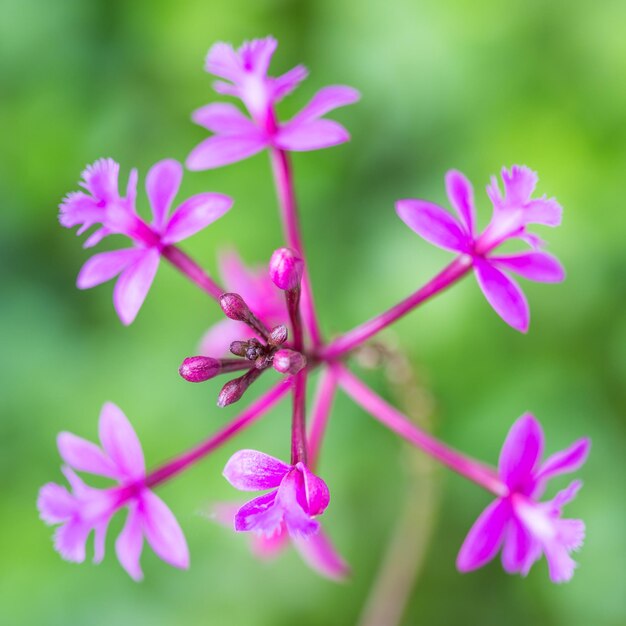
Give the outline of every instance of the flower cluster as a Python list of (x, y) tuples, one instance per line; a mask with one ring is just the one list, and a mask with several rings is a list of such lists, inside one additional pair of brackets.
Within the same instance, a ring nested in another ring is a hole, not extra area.
[[(139, 563), (144, 537), (160, 558), (177, 568), (189, 567), (186, 539), (172, 512), (152, 491), (213, 452), (290, 395), (292, 411), (289, 463), (253, 449), (234, 452), (222, 474), (236, 490), (262, 493), (245, 504), (219, 503), (212, 507), (216, 518), (238, 532), (252, 533), (253, 552), (264, 557), (276, 555), (290, 541), (313, 569), (330, 579), (343, 580), (350, 569), (321, 528), (320, 519), (330, 502), (330, 489), (316, 471), (335, 392), (340, 389), (380, 423), (444, 465), (490, 492), (496, 498), (477, 519), (461, 548), (456, 564), (461, 573), (483, 566), (501, 549), (504, 570), (525, 575), (544, 554), (554, 583), (571, 579), (576, 565), (570, 554), (582, 545), (585, 527), (580, 519), (562, 519), (562, 508), (575, 497), (582, 482), (576, 480), (549, 500), (540, 501), (550, 478), (580, 469), (587, 456), (591, 442), (585, 438), (542, 462), (543, 434), (539, 421), (527, 413), (514, 423), (505, 441), (497, 469), (464, 455), (423, 430), (366, 385), (345, 365), (351, 353), (372, 337), (473, 271), (487, 300), (505, 322), (522, 333), (529, 329), (529, 305), (510, 272), (541, 283), (563, 281), (564, 269), (529, 228), (532, 224), (559, 226), (562, 210), (556, 199), (534, 196), (539, 177), (530, 168), (516, 165), (502, 171), (503, 192), (494, 176), (486, 191), (494, 213), (482, 233), (477, 229), (472, 186), (462, 173), (452, 170), (445, 176), (446, 190), (458, 219), (436, 204), (416, 199), (399, 199), (395, 208), (401, 220), (424, 239), (455, 254), (454, 260), (440, 273), (401, 302), (328, 342), (321, 335), (301, 235), (289, 152), (314, 150), (340, 144), (350, 139), (345, 127), (324, 117), (329, 111), (358, 101), (359, 93), (348, 86), (323, 87), (299, 113), (284, 123), (277, 118), (276, 105), (305, 79), (307, 72), (301, 65), (276, 78), (267, 73), (278, 43), (270, 37), (245, 43), (237, 50), (223, 42), (209, 49), (205, 70), (221, 79), (214, 84), (216, 92), (240, 100), (248, 115), (232, 103), (211, 103), (194, 112), (192, 120), (214, 133), (190, 152), (185, 164), (189, 170), (205, 170), (232, 163), (268, 149), (287, 243), (272, 254), (267, 268), (248, 269), (234, 250), (219, 255), (222, 286), (179, 248), (180, 242), (204, 229), (231, 209), (234, 200), (218, 192), (194, 195), (169, 212), (182, 182), (183, 166), (170, 158), (156, 163), (146, 175), (146, 190), (152, 213), (150, 223), (139, 216), (136, 205), (137, 170), (131, 170), (125, 195), (119, 195), (119, 165), (111, 159), (99, 159), (82, 173), (82, 191), (69, 193), (60, 206), (60, 224), (82, 234), (95, 227), (84, 244), (88, 249), (114, 233), (131, 239), (131, 247), (93, 255), (79, 271), (78, 288), (85, 289), (117, 277), (113, 298), (116, 311), (126, 326), (135, 319), (163, 258), (210, 296), (226, 318), (214, 324), (203, 337), (198, 354), (184, 359), (178, 373), (193, 384), (237, 372), (237, 377), (224, 384), (217, 398), (218, 408), (238, 402), (264, 372), (279, 379), (218, 432), (150, 472), (146, 472), (142, 449), (133, 428), (118, 407), (106, 403), (99, 418), (100, 447), (70, 433), (60, 433), (57, 442), (70, 488), (50, 482), (39, 490), (38, 507), (43, 521), (56, 526), (53, 545), (67, 561), (84, 561), (88, 536), (94, 532), (94, 561), (103, 560), (108, 523), (118, 510), (128, 508), (126, 522), (114, 545), (120, 563), (135, 581), (143, 577)], [(115, 483), (107, 488), (89, 487), (75, 472), (92, 473)], [(508, 256), (496, 253), (502, 244), (513, 239), (531, 248)], [(322, 370), (313, 405), (306, 407), (310, 373)]]

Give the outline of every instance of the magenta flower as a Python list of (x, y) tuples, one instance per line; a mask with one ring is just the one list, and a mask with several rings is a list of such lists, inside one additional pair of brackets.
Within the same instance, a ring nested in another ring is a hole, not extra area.
[(547, 481), (557, 475), (575, 471), (586, 461), (591, 441), (585, 438), (579, 440), (565, 450), (555, 453), (540, 464), (544, 438), (540, 423), (529, 413), (516, 420), (508, 434), (500, 454), (499, 465), (500, 477), (508, 489), (508, 493), (491, 504), (485, 509), (469, 532), (458, 555), (457, 566), (460, 571), (465, 572), (481, 567), (491, 560), (502, 546), (502, 565), (507, 572), (525, 575), (542, 553), (546, 556), (551, 580), (556, 583), (571, 580), (576, 564), (569, 554), (582, 546), (586, 528), (582, 520), (561, 518), (563, 506), (572, 500), (581, 486), (581, 481), (574, 481), (551, 500), (542, 503), (537, 500), (543, 494)]
[[(527, 224), (560, 225), (562, 209), (554, 198), (531, 198), (538, 180), (537, 174), (525, 166), (513, 166), (509, 172), (503, 167), (502, 176), (505, 192), (503, 197), (494, 176), (486, 191), (493, 204), (493, 213), (491, 221), (483, 233), (477, 234), (472, 186), (462, 173), (453, 170), (446, 174), (446, 188), (450, 202), (458, 214), (458, 221), (440, 206), (421, 200), (411, 199), (399, 200), (396, 205), (397, 214), (409, 227), (429, 242), (442, 248), (466, 255), (471, 259), (479, 286), (490, 304), (507, 324), (522, 332), (527, 332), (530, 316), (527, 300), (517, 283), (508, 276), (507, 272), (512, 272), (532, 281), (543, 282), (561, 282), (564, 278), (564, 270), (556, 258), (540, 250), (541, 241), (527, 230)], [(532, 251), (503, 256), (490, 255), (494, 249), (509, 239), (521, 239), (534, 247)]]
[[(265, 267), (251, 269), (246, 267), (237, 253), (233, 251), (220, 254), (219, 261), (220, 274), (222, 278), (227, 292), (239, 294), (248, 305), (254, 314), (269, 328), (274, 328), (282, 324), (288, 324), (289, 320), (283, 295), (274, 285)], [(216, 323), (206, 332), (201, 341), (200, 354), (219, 357), (230, 354), (230, 346), (233, 341), (251, 339), (257, 336), (255, 332), (246, 325), (227, 318)]]
[(137, 178), (137, 170), (131, 170), (125, 198), (120, 196), (118, 190), (119, 165), (111, 159), (100, 159), (83, 171), (81, 184), (87, 192), (71, 192), (60, 205), (60, 223), (66, 227), (79, 226), (78, 235), (96, 225), (100, 225), (85, 242), (84, 247), (92, 247), (109, 234), (121, 234), (131, 239), (134, 247), (96, 254), (82, 266), (76, 284), (81, 289), (90, 288), (119, 276), (113, 294), (114, 306), (122, 322), (127, 325), (132, 323), (145, 299), (156, 273), (161, 255), (167, 253), (168, 247), (195, 234), (219, 218), (231, 208), (233, 201), (227, 196), (215, 193), (200, 193), (186, 200), (169, 215), (170, 208), (181, 184), (183, 168), (177, 161), (169, 159), (158, 162), (150, 169), (146, 178), (146, 189), (153, 216), (152, 222), (148, 224), (138, 216), (135, 206)]
[(236, 531), (253, 531), (266, 537), (270, 538), (286, 529), (287, 533), (292, 537), (307, 537), (319, 532), (319, 523), (313, 518), (322, 514), (328, 505), (330, 497), (328, 489), (323, 480), (311, 473), (303, 463), (288, 465), (273, 457), (254, 450), (241, 450), (234, 454), (225, 466), (223, 475), (236, 488), (243, 491), (258, 491), (272, 489), (269, 493), (260, 496), (245, 504), (236, 514), (234, 523)]
[[(84, 439), (67, 432), (59, 433), (58, 446), (62, 458), (67, 465), (62, 469), (72, 489), (50, 482), (41, 488), (37, 503), (41, 518), (48, 524), (58, 525), (54, 535), (54, 546), (65, 560), (77, 562), (84, 562), (88, 536), (94, 531), (94, 562), (100, 563), (104, 556), (107, 527), (113, 515), (123, 507), (129, 508), (126, 523), (115, 544), (116, 552), (120, 563), (133, 579), (138, 581), (143, 578), (140, 561), (144, 537), (158, 556), (173, 566), (186, 569), (189, 565), (189, 554), (185, 538), (177, 521), (167, 505), (146, 486), (144, 457), (140, 443), (128, 419), (116, 405), (107, 402), (101, 412), (99, 422), (100, 447)], [(86, 472), (115, 480), (119, 485), (105, 489), (97, 489), (86, 485), (73, 470)]]
[[(261, 534), (252, 533), (250, 545), (252, 552), (256, 557), (262, 560), (271, 560), (277, 558), (287, 547), (291, 543), (305, 563), (313, 570), (324, 577), (337, 581), (345, 580), (350, 575), (350, 567), (336, 550), (328, 537), (322, 528), (315, 534), (304, 537), (300, 536), (290, 536), (283, 522), (273, 536), (267, 537)], [(232, 503), (223, 503), (215, 506), (211, 516), (224, 526), (232, 528), (234, 518), (240, 506)]]
[(230, 44), (217, 43), (209, 50), (206, 61), (206, 71), (223, 79), (213, 84), (218, 93), (239, 98), (247, 108), (251, 118), (247, 117), (233, 104), (213, 103), (196, 110), (192, 116), (194, 122), (215, 134), (196, 147), (187, 158), (186, 165), (190, 170), (211, 169), (247, 158), (269, 147), (294, 151), (308, 151), (333, 146), (349, 140), (349, 132), (337, 122), (321, 118), (329, 111), (356, 102), (360, 96), (356, 90), (345, 86), (328, 86), (317, 92), (312, 99), (295, 117), (284, 123), (277, 122), (274, 105), (294, 90), (307, 75), (307, 70), (301, 65), (276, 78), (267, 75), (271, 59), (277, 46), (276, 39), (269, 37), (244, 43), (236, 52)]

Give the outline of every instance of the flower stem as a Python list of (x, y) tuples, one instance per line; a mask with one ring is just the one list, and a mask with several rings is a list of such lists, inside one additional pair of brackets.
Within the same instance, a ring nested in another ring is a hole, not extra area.
[(481, 486), (499, 497), (505, 496), (508, 490), (499, 478), (495, 469), (466, 456), (447, 446), (415, 425), (404, 415), (390, 405), (344, 367), (337, 364), (332, 367), (339, 377), (339, 384), (352, 399), (374, 417), (390, 429), (429, 455), (456, 472)]
[(290, 379), (286, 378), (281, 381), (268, 392), (254, 402), (236, 418), (230, 423), (203, 442), (178, 456), (149, 473), (145, 478), (145, 487), (152, 488), (179, 474), (223, 444), (243, 429), (250, 425), (276, 404), (286, 393), (291, 385)]
[(313, 407), (308, 439), (308, 450), (310, 467), (313, 471), (318, 462), (321, 445), (324, 436), (337, 386), (336, 375), (328, 368), (321, 373), (315, 400)]
[(388, 310), (364, 323), (334, 340), (319, 351), (320, 358), (328, 361), (336, 359), (354, 349), (373, 336), (396, 321), (427, 300), (441, 292), (468, 273), (471, 268), (471, 260), (462, 254), (424, 286), (399, 303)]
[(203, 290), (216, 300), (224, 293), (224, 289), (217, 284), (198, 264), (185, 253), (176, 246), (171, 245), (163, 248), (160, 254), (165, 258), (175, 267)]
[(292, 424), (291, 457), (292, 466), (300, 462), (307, 464), (306, 412), (306, 397), (307, 367), (299, 372), (294, 377), (293, 405)]
[[(271, 162), (279, 203), (284, 232), (287, 245), (291, 248), (304, 260), (305, 258), (301, 236), (291, 167), (287, 153), (279, 149), (270, 149)], [(304, 321), (314, 347), (321, 346), (322, 340), (315, 310), (312, 289), (308, 269), (308, 264), (305, 262), (302, 284), (302, 310)]]

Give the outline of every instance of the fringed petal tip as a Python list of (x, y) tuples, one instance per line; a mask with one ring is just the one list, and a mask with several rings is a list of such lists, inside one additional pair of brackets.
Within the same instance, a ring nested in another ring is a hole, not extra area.
[(101, 158), (86, 167), (81, 174), (82, 180), (79, 184), (97, 198), (104, 199), (112, 199), (118, 195), (118, 180), (120, 165), (111, 158)]

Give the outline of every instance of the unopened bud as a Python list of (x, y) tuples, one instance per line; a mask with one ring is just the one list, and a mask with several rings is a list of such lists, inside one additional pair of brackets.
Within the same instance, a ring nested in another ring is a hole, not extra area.
[(247, 322), (251, 315), (250, 309), (241, 296), (235, 293), (225, 293), (220, 296), (219, 301), (221, 307), (225, 315), (232, 320)]
[(203, 382), (213, 378), (219, 374), (241, 370), (250, 368), (250, 363), (237, 359), (216, 359), (209, 357), (201, 356), (187, 357), (179, 367), (179, 372), (182, 377), (189, 382)]
[(293, 290), (299, 287), (304, 268), (304, 262), (294, 251), (288, 248), (278, 248), (273, 254), (270, 261), (269, 268), (270, 277), (276, 286), (282, 290)]
[(286, 325), (279, 325), (272, 329), (268, 338), (268, 343), (273, 346), (278, 346), (283, 344), (287, 339), (288, 335), (288, 331)]
[(307, 362), (306, 357), (300, 353), (296, 351), (288, 349), (281, 349), (276, 352), (273, 357), (273, 367), (278, 371), (285, 374), (289, 374), (293, 375), (297, 373), (305, 367)]
[(230, 345), (230, 352), (237, 356), (244, 357), (246, 356), (247, 342), (241, 341), (233, 341)]
[(249, 386), (259, 377), (263, 370), (254, 368), (249, 370), (246, 374), (225, 384), (219, 394), (217, 403), (218, 407), (222, 408), (238, 401), (243, 395)]

